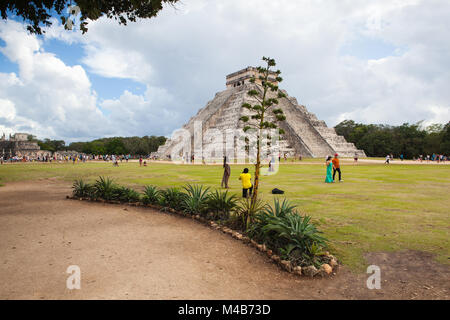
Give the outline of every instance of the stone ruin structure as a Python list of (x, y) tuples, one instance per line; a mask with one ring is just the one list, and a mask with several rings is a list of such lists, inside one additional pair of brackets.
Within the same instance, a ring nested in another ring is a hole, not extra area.
[[(232, 130), (243, 131), (244, 123), (238, 119), (243, 116), (250, 114), (248, 110), (242, 107), (243, 103), (257, 104), (255, 98), (248, 96), (247, 92), (253, 88), (262, 92), (263, 88), (259, 79), (257, 69), (252, 66), (226, 76), (226, 90), (216, 94), (214, 99), (208, 102), (206, 106), (202, 109), (181, 128), (191, 133), (192, 153), (199, 154), (195, 150), (194, 132), (196, 124), (201, 123), (202, 136), (201, 141), (203, 150), (219, 149), (223, 148), (221, 155), (229, 155), (232, 148), (236, 148), (236, 144), (231, 146), (227, 141), (225, 132)], [(360, 157), (366, 157), (364, 151), (357, 149), (353, 143), (348, 143), (344, 137), (337, 135), (334, 128), (328, 128), (325, 122), (320, 120), (304, 106), (298, 103), (296, 98), (289, 96), (286, 91), (280, 90), (286, 94), (286, 98), (279, 99), (279, 103), (277, 107), (282, 109), (286, 117), (285, 121), (278, 123), (285, 132), (278, 143), (278, 154), (290, 156), (309, 158), (325, 157), (337, 153), (342, 157), (354, 157), (356, 153)], [(177, 146), (181, 139), (172, 138), (167, 140), (164, 146), (160, 146), (156, 155), (161, 159), (168, 159), (174, 152), (178, 152)], [(276, 74), (269, 75), (269, 80), (276, 84)], [(182, 152), (184, 157), (189, 157), (192, 155)], [(249, 82), (252, 77), (256, 79), (255, 83)], [(207, 131), (216, 133), (212, 135), (207, 136)], [(232, 156), (238, 153), (233, 151)], [(211, 158), (210, 152), (207, 158)]]
[(17, 133), (13, 135), (9, 134), (9, 139), (6, 139), (4, 132), (0, 140), (0, 156), (6, 157), (10, 158), (16, 156), (20, 158), (25, 157), (35, 158), (39, 156), (52, 154), (49, 151), (41, 150), (37, 142), (29, 141), (28, 138), (29, 134), (25, 133)]

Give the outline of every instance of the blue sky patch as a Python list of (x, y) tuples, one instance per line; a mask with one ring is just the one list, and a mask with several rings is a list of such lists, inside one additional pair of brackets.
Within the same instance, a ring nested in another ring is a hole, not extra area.
[(399, 54), (398, 47), (395, 46), (381, 39), (361, 36), (354, 40), (345, 44), (340, 50), (340, 55), (344, 56), (347, 55), (356, 57), (362, 60), (372, 60), (381, 59), (390, 56), (395, 56)]

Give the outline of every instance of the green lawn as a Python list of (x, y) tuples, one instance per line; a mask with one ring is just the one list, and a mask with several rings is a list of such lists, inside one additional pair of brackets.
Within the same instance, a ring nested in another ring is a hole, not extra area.
[[(260, 193), (263, 198), (271, 203), (273, 196), (269, 191), (275, 187), (286, 191), (285, 197), (298, 204), (300, 211), (312, 216), (331, 241), (331, 249), (343, 262), (354, 270), (363, 270), (364, 264), (363, 253), (371, 251), (386, 251), (412, 249), (435, 253), (438, 261), (449, 264), (450, 260), (449, 232), (450, 226), (450, 165), (402, 165), (360, 164), (356, 166), (344, 163), (342, 168), (344, 183), (324, 184), (325, 167), (319, 159), (302, 164), (282, 163), (279, 173), (273, 176), (262, 176)], [(215, 188), (220, 187), (222, 172), (221, 166), (194, 166), (151, 163), (148, 167), (140, 167), (136, 162), (130, 163), (114, 168), (111, 163), (61, 164), (17, 164), (0, 166), (0, 185), (13, 181), (55, 177), (69, 182), (81, 177), (91, 181), (100, 175), (113, 177), (117, 182), (138, 189), (147, 184), (152, 184), (162, 187), (183, 185), (187, 183), (199, 183)], [(231, 191), (240, 193), (240, 182), (237, 177), (244, 167), (243, 165), (232, 165), (232, 174), (230, 179)]]

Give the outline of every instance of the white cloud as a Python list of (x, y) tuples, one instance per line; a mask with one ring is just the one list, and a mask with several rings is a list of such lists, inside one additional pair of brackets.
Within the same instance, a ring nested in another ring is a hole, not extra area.
[[(414, 0), (365, 2), (349, 0), (334, 2), (288, 1), (264, 2), (257, 0), (245, 1), (231, 0), (226, 2), (199, 0), (186, 2), (177, 13), (169, 8), (157, 19), (122, 27), (113, 22), (101, 20), (90, 24), (90, 29), (85, 42), (102, 52), (117, 51), (140, 53), (146, 60), (145, 66), (152, 70), (142, 82), (152, 86), (166, 88), (180, 104), (184, 103), (184, 116), (186, 120), (213, 97), (216, 91), (223, 90), (225, 75), (248, 65), (259, 64), (261, 55), (270, 55), (276, 58), (286, 80), (282, 85), (292, 95), (330, 125), (335, 125), (340, 119), (349, 116), (358, 121), (398, 124), (435, 118), (430, 104), (445, 109), (450, 108), (450, 98), (445, 87), (450, 82), (448, 70), (450, 66), (449, 55), (450, 46), (442, 31), (449, 29), (450, 5), (444, 0)], [(391, 44), (398, 49), (390, 55), (374, 61), (363, 57), (340, 56), (340, 48), (361, 36)], [(84, 62), (99, 66), (98, 74), (107, 74), (101, 69), (102, 61), (88, 50)]]
[(83, 63), (89, 67), (91, 71), (103, 77), (112, 78), (132, 79), (141, 82), (145, 83), (149, 80), (151, 73), (151, 67), (146, 61), (144, 56), (140, 53), (129, 50), (97, 47), (93, 45), (87, 45), (85, 49), (89, 58), (83, 59)]
[(1, 22), (0, 31), (0, 37), (7, 43), (1, 50), (10, 60), (16, 62), (19, 68), (19, 75), (0, 73), (1, 84), (0, 89), (0, 99), (9, 101), (15, 106), (15, 117), (10, 125), (16, 131), (26, 131), (44, 137), (55, 137), (68, 138), (79, 135), (90, 136), (90, 131), (94, 134), (102, 131), (97, 129), (98, 123), (104, 122), (104, 117), (96, 105), (97, 98), (92, 91), (90, 82), (82, 66), (67, 66), (53, 54), (44, 51), (36, 37), (27, 34), (22, 24), (13, 21)]
[[(389, 0), (369, 1), (347, 0), (334, 1), (204, 0), (187, 0), (177, 10), (167, 7), (157, 18), (121, 26), (114, 21), (102, 19), (90, 23), (88, 34), (69, 33), (56, 24), (45, 37), (82, 45), (84, 50), (83, 64), (89, 72), (108, 78), (132, 79), (146, 86), (148, 91), (139, 95), (127, 89), (117, 93), (118, 98), (105, 100), (94, 94), (87, 74), (82, 66), (68, 66), (50, 53), (43, 51), (41, 43), (32, 36), (27, 36), (19, 29), (2, 25), (0, 35), (7, 45), (2, 51), (9, 59), (19, 64), (20, 74), (0, 74), (9, 83), (0, 87), (0, 98), (13, 101), (17, 115), (54, 130), (55, 136), (78, 137), (119, 135), (167, 134), (185, 122), (225, 87), (225, 75), (244, 67), (259, 64), (262, 55), (276, 57), (285, 80), (281, 86), (331, 126), (347, 118), (368, 123), (398, 124), (423, 120), (444, 122), (449, 121), (450, 95), (448, 88), (450, 81), (450, 44), (446, 32), (450, 27), (450, 3), (445, 0)], [(363, 56), (342, 55), (341, 48), (362, 38), (367, 42), (384, 43), (395, 48), (392, 53), (376, 60)], [(38, 103), (42, 111), (30, 107), (31, 103)]]
[(173, 111), (172, 105), (174, 101), (173, 97), (164, 89), (148, 87), (144, 95), (136, 95), (126, 90), (118, 99), (111, 99), (103, 101), (101, 104), (102, 109), (110, 112), (110, 121), (117, 125), (115, 129), (116, 135), (138, 135), (142, 136), (146, 135), (150, 135), (157, 130), (161, 130), (165, 132), (170, 132), (174, 125), (182, 125), (183, 120), (181, 113)]
[(2, 119), (2, 118), (8, 121), (13, 121), (16, 116), (16, 112), (15, 108), (14, 103), (9, 100), (4, 99), (0, 99), (0, 119)]

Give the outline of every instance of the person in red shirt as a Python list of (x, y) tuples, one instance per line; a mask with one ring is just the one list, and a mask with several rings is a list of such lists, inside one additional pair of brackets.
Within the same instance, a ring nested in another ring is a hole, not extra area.
[(341, 182), (343, 181), (341, 176), (342, 176), (340, 167), (340, 163), (338, 158), (338, 154), (336, 152), (335, 156), (332, 161), (333, 165), (333, 181), (335, 181), (335, 176), (337, 171), (339, 174), (339, 182)]

